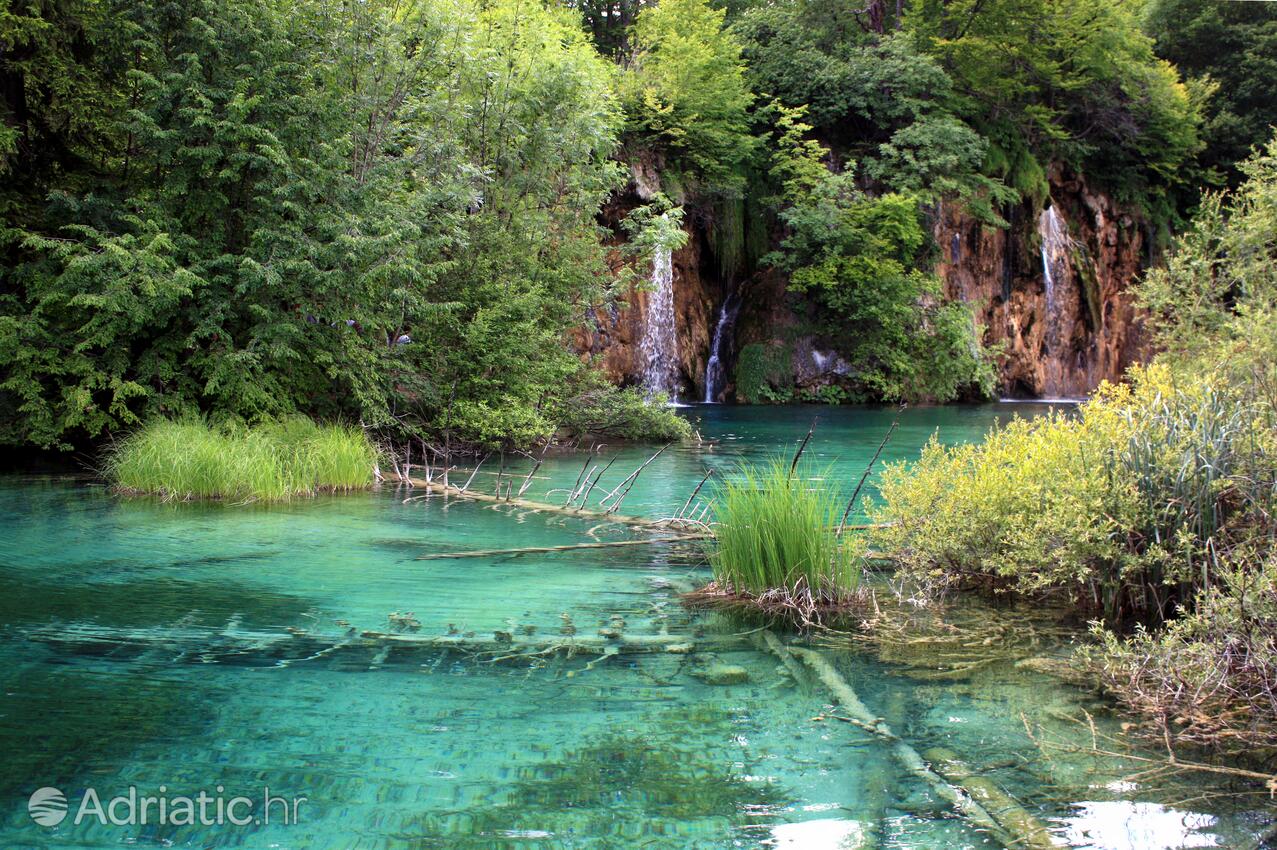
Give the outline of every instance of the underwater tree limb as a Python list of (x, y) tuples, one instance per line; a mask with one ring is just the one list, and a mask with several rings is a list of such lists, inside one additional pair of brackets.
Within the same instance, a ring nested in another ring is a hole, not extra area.
[(873, 715), (846, 681), (821, 653), (800, 647), (785, 646), (773, 634), (767, 633), (764, 638), (772, 652), (784, 663), (786, 655), (799, 659), (812, 670), (855, 724), (886, 743), (891, 754), (904, 769), (927, 784), (938, 797), (945, 801), (975, 826), (987, 832), (1006, 847), (1023, 847), (1040, 848), (1053, 847), (1044, 828), (1039, 832), (1017, 828), (1017, 823), (1002, 823), (966, 789), (947, 780), (932, 769), (914, 747), (901, 739), (880, 719)]
[(305, 630), (269, 631), (185, 627), (130, 629), (89, 624), (37, 628), (23, 634), (28, 639), (80, 655), (129, 659), (157, 652), (169, 658), (195, 663), (254, 661), (273, 664), (283, 661), (294, 663), (341, 653), (359, 657), (375, 653), (430, 654), (454, 650), (474, 656), (529, 657), (534, 655), (623, 654), (666, 653), (674, 654), (742, 648), (742, 636), (734, 634), (691, 636), (657, 633), (566, 634), (519, 634), (502, 630), (479, 635), (472, 632), (438, 635), (350, 629), (343, 633), (310, 632)]

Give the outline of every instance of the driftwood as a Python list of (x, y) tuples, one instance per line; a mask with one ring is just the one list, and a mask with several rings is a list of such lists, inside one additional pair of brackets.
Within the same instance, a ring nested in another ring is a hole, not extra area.
[(434, 560), (485, 557), (493, 557), (560, 552), (589, 549), (597, 549), (671, 543), (703, 539), (709, 534), (686, 534), (673, 537), (656, 537), (647, 539), (569, 544), (552, 546), (460, 551), (441, 553), (429, 553), (417, 556), (415, 560)]
[(520, 498), (509, 498), (481, 492), (464, 492), (453, 486), (436, 482), (428, 482), (414, 478), (411, 483), (416, 487), (424, 489), (433, 494), (451, 496), (483, 502), (506, 504), (532, 511), (595, 519), (631, 526), (655, 528), (666, 524), (662, 521), (622, 515), (601, 511), (557, 505)]
[[(949, 781), (932, 769), (913, 746), (899, 738), (882, 719), (873, 715), (846, 681), (821, 653), (806, 648), (783, 645), (771, 632), (766, 632), (764, 638), (769, 649), (785, 664), (787, 656), (799, 659), (815, 674), (846, 713), (842, 718), (886, 743), (891, 754), (904, 769), (927, 784), (938, 797), (953, 806), (955, 810), (976, 827), (985, 831), (1006, 847), (1050, 847), (1045, 828), (1027, 828), (1021, 823), (1009, 819), (1003, 823), (967, 789), (960, 784)], [(1027, 813), (1023, 813), (1034, 824), (1038, 823)]]
[(899, 423), (898, 417), (893, 422), (874, 455), (865, 469), (849, 501), (838, 526), (836, 536), (840, 538), (846, 525), (846, 521), (852, 510), (859, 495), (875, 464), (891, 438)]

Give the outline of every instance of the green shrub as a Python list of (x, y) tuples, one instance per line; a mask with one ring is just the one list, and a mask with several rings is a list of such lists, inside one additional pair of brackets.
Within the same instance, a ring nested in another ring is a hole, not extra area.
[(791, 476), (789, 461), (778, 459), (763, 467), (748, 465), (717, 489), (713, 546), (710, 555), (716, 583), (737, 593), (760, 594), (777, 588), (797, 592), (805, 588), (817, 594), (838, 597), (857, 588), (859, 574), (849, 547), (836, 538), (832, 530), (840, 518), (841, 508), (832, 492), (812, 488), (800, 471)]
[(1249, 396), (1218, 391), (1200, 381), (1174, 377), (1166, 367), (1132, 371), (1130, 386), (1105, 386), (1074, 415), (1058, 414), (1031, 421), (1017, 420), (991, 432), (982, 444), (946, 448), (932, 440), (916, 464), (888, 466), (880, 484), (882, 502), (870, 510), (875, 521), (893, 524), (875, 533), (874, 544), (892, 554), (909, 577), (931, 590), (971, 580), (994, 589), (1031, 593), (1057, 589), (1102, 609), (1111, 622), (1129, 613), (1161, 620), (1209, 579), (1203, 560), (1227, 520), (1263, 499), (1262, 490), (1271, 486), (1274, 453), (1272, 431)]
[(668, 398), (661, 394), (650, 400), (637, 388), (618, 389), (600, 382), (577, 395), (563, 407), (560, 417), (560, 429), (571, 438), (592, 435), (617, 439), (662, 442), (680, 441), (691, 436), (692, 428), (689, 422), (668, 406)]
[(108, 454), (105, 471), (116, 487), (125, 492), (156, 495), (175, 500), (206, 499), (279, 501), (324, 490), (356, 490), (370, 485), (377, 452), (361, 429), (332, 425), (319, 425), (302, 416), (250, 426), (231, 424), (215, 427), (200, 419), (153, 421), (118, 444)]

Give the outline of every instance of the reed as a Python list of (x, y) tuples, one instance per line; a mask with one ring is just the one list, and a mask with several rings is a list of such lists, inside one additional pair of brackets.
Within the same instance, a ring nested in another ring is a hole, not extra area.
[(831, 531), (839, 520), (840, 506), (832, 492), (810, 487), (799, 469), (791, 476), (789, 461), (779, 458), (763, 466), (748, 465), (718, 488), (714, 541), (710, 553), (716, 585), (739, 594), (759, 595), (774, 590), (804, 591), (831, 598), (840, 597), (856, 590), (860, 576), (851, 549)]
[(369, 486), (377, 452), (361, 430), (337, 425), (320, 425), (300, 416), (251, 426), (237, 425), (214, 426), (198, 418), (152, 421), (111, 449), (106, 457), (105, 474), (122, 492), (157, 495), (167, 500), (217, 499), (231, 501), (280, 501), (324, 491), (349, 491)]

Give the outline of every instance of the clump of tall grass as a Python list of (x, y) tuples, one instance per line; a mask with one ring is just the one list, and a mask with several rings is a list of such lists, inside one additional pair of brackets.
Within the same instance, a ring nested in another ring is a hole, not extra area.
[(765, 612), (796, 614), (798, 619), (808, 622), (818, 619), (820, 608), (844, 602), (858, 587), (860, 572), (853, 550), (835, 532), (842, 508), (834, 492), (812, 486), (803, 474), (781, 458), (761, 466), (747, 465), (718, 488), (710, 556), (715, 582), (701, 594), (707, 602), (719, 597), (749, 602)]
[(157, 495), (167, 500), (217, 499), (232, 501), (280, 501), (324, 491), (349, 491), (369, 486), (377, 452), (361, 430), (337, 425), (320, 425), (302, 416), (250, 426), (239, 424), (214, 426), (201, 419), (154, 420), (119, 443), (107, 455), (105, 469), (108, 478), (124, 493)]

